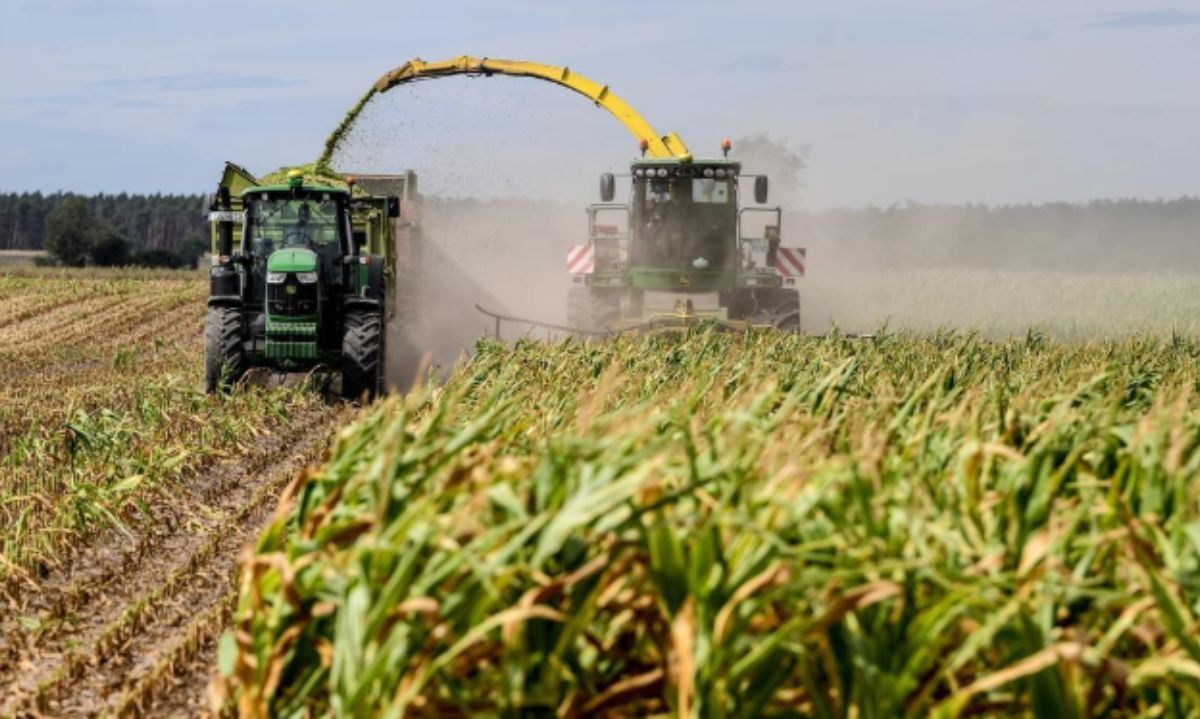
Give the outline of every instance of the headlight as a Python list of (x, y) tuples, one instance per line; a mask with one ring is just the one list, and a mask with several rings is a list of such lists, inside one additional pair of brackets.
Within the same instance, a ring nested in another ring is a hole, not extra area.
[(267, 283), (272, 284), (281, 284), (285, 282), (286, 278), (286, 273), (282, 272), (267, 272)]
[(315, 270), (311, 272), (301, 272), (297, 273), (297, 278), (300, 283), (311, 284), (318, 282), (318, 274)]
[(704, 177), (709, 178), (713, 177), (714, 176), (714, 172), (713, 168), (706, 168), (704, 171)]
[(667, 169), (664, 167), (660, 167), (657, 171), (657, 176), (661, 178), (667, 177), (668, 173)]
[(716, 176), (719, 178), (723, 178), (727, 175), (726, 170), (722, 169), (718, 169), (716, 172)]

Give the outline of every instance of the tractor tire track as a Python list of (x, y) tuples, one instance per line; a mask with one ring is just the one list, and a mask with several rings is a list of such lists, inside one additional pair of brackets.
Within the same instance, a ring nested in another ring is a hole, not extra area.
[(233, 604), (235, 562), (239, 549), (254, 536), (270, 514), (283, 488), (306, 466), (318, 461), (336, 427), (345, 419), (345, 409), (322, 407), (264, 438), (250, 452), (207, 468), (173, 496), (167, 493), (149, 500), (151, 517), (134, 537), (111, 531), (90, 548), (81, 549), (67, 567), (48, 576), (36, 593), (20, 598), (7, 619), (0, 621), (0, 716), (154, 716), (167, 709), (192, 715), (201, 713), (216, 640), (226, 624)]

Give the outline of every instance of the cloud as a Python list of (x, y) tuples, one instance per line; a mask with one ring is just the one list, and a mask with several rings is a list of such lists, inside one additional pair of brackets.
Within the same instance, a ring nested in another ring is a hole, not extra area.
[(1115, 12), (1098, 14), (1084, 19), (1078, 23), (1078, 27), (1098, 29), (1130, 29), (1186, 27), (1200, 25), (1200, 12), (1175, 9), (1162, 9), (1158, 10)]
[(221, 73), (196, 72), (140, 77), (111, 78), (90, 83), (96, 88), (147, 90), (166, 92), (183, 92), (238, 89), (275, 89), (297, 85), (298, 81), (292, 79), (262, 76), (249, 76)]

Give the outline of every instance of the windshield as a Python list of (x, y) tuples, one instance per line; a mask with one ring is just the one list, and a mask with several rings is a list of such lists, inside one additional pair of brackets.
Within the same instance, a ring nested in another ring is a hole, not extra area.
[(318, 251), (338, 245), (337, 203), (333, 200), (276, 198), (257, 199), (251, 203), (250, 224), (250, 238), (252, 250), (255, 254), (265, 256), (285, 247), (304, 247)]
[(712, 179), (696, 178), (692, 180), (692, 199), (694, 203), (707, 204), (727, 204), (730, 200), (729, 181)]
[(714, 269), (731, 267), (736, 261), (736, 208), (732, 181), (724, 179), (670, 177), (650, 179), (635, 179), (631, 212), (633, 235), (633, 260), (636, 265), (675, 269)]

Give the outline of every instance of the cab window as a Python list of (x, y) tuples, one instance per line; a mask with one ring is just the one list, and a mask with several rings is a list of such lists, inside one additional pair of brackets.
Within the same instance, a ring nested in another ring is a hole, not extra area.
[(268, 255), (275, 250), (287, 247), (306, 247), (318, 251), (338, 244), (337, 203), (331, 200), (313, 199), (275, 198), (267, 197), (253, 202), (250, 220), (250, 237), (252, 251), (256, 254)]
[(729, 180), (723, 180), (704, 178), (694, 178), (692, 186), (692, 199), (695, 204), (725, 204), (730, 201)]

